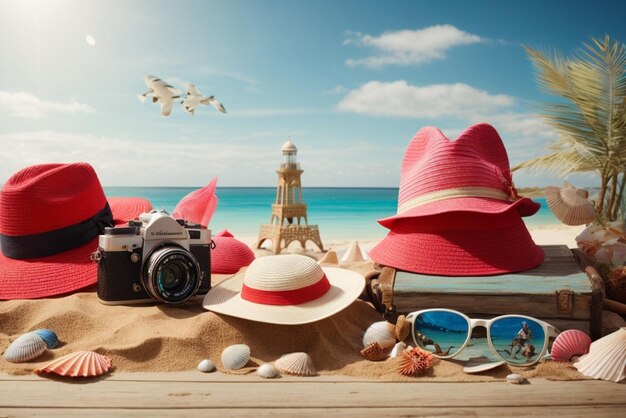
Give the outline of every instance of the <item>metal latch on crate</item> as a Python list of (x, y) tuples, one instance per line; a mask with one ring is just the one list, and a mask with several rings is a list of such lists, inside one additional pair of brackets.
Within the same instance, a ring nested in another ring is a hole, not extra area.
[(571, 314), (573, 310), (573, 298), (574, 292), (571, 290), (560, 290), (556, 292), (557, 300), (557, 312), (562, 313)]

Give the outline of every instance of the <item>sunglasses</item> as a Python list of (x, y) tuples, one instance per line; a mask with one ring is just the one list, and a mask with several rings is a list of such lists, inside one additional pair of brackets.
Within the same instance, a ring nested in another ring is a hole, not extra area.
[[(491, 357), (490, 352), (496, 353), (498, 359), (515, 366), (530, 366), (543, 359), (548, 351), (551, 340), (558, 335), (559, 331), (553, 326), (538, 319), (522, 315), (507, 315), (499, 316), (489, 320), (479, 319), (472, 319), (457, 311), (445, 309), (428, 309), (410, 313), (406, 317), (411, 324), (411, 331), (413, 339), (416, 345), (437, 357), (445, 359), (459, 356), (461, 352), (467, 348), (469, 357)], [(472, 338), (472, 331), (477, 327), (484, 327), (486, 331), (486, 338)]]

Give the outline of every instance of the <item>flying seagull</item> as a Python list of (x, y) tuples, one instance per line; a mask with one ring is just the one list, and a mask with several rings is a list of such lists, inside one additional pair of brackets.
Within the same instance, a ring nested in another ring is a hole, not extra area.
[(211, 104), (214, 107), (220, 112), (227, 113), (223, 105), (213, 96), (203, 96), (196, 88), (194, 84), (189, 83), (185, 83), (187, 91), (187, 95), (183, 101), (181, 101), (185, 110), (186, 111), (194, 115), (195, 110), (200, 104), (205, 105)]
[(143, 103), (146, 99), (146, 97), (152, 97), (152, 103), (159, 102), (161, 108), (161, 112), (164, 117), (169, 116), (172, 110), (173, 100), (179, 98), (182, 92), (164, 81), (156, 77), (148, 75), (144, 77), (144, 81), (150, 90), (142, 95), (138, 95), (139, 100)]

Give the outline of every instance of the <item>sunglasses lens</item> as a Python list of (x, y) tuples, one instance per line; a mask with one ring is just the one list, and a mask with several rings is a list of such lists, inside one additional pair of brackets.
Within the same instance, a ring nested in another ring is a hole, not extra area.
[(452, 356), (459, 352), (465, 343), (468, 337), (469, 325), (468, 321), (462, 316), (453, 312), (433, 310), (431, 311), (423, 312), (416, 316), (414, 322), (414, 339), (416, 344), (421, 348), (436, 355), (443, 356)]
[(524, 317), (507, 317), (494, 321), (491, 325), (490, 329), (491, 341), (494, 347), (502, 359), (513, 365), (524, 365), (536, 362), (543, 349), (546, 342), (546, 336), (542, 327), (538, 322)]

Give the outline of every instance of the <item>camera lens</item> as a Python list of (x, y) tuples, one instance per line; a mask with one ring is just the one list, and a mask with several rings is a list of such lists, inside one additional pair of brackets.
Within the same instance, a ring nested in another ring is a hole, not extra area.
[(185, 301), (195, 295), (200, 285), (200, 271), (198, 263), (190, 252), (174, 244), (156, 249), (149, 255), (144, 266), (144, 271), (142, 277), (144, 287), (153, 298), (166, 303), (180, 303)]

